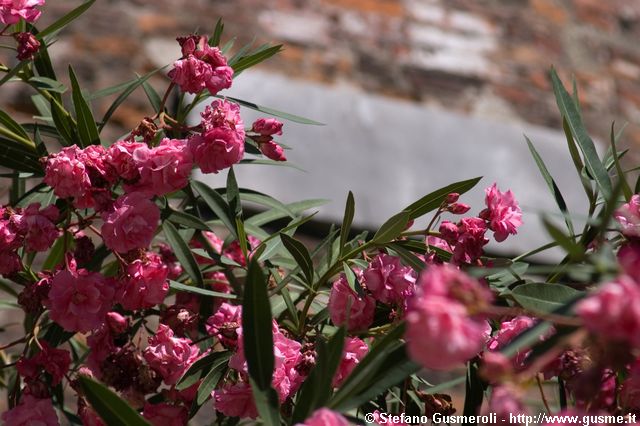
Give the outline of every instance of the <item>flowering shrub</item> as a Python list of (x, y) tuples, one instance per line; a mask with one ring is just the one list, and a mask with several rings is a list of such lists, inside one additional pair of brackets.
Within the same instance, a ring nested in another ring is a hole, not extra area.
[[(610, 151), (601, 159), (585, 130), (576, 102), (552, 70), (551, 77), (573, 161), (590, 204), (585, 228), (578, 233), (557, 186), (531, 142), (526, 142), (564, 218), (563, 226), (543, 218), (553, 242), (511, 258), (490, 257), (484, 250), (492, 236), (497, 243), (516, 236), (524, 216), (507, 182), (487, 186), (484, 206), (465, 205), (463, 195), (479, 183), (480, 178), (463, 180), (431, 192), (394, 215), (374, 233), (353, 234), (354, 195), (348, 194), (342, 225), (311, 249), (294, 237), (298, 228), (314, 216), (307, 211), (319, 205), (315, 199), (288, 205), (239, 185), (233, 170), (240, 163), (287, 161), (283, 147), (273, 138), (287, 131), (280, 119), (318, 125), (310, 120), (223, 96), (240, 72), (276, 54), (281, 46), (243, 47), (235, 53), (231, 42), (220, 47), (223, 25), (219, 21), (211, 37), (188, 35), (177, 39), (182, 51), (167, 73), (166, 91), (160, 96), (147, 82), (152, 73), (87, 97), (70, 66), (70, 88), (56, 78), (47, 50), (61, 28), (82, 14), (95, 0), (84, 3), (45, 29), (35, 30), (44, 0), (0, 0), (0, 19), (14, 40), (18, 65), (3, 68), (2, 84), (16, 79), (35, 91), (34, 101), (41, 110), (33, 123), (18, 123), (8, 114), (0, 113), (0, 162), (13, 182), (8, 206), (0, 207), (0, 281), (4, 307), (24, 312), (24, 333), (14, 340), (2, 338), (0, 387), (6, 389), (8, 409), (1, 416), (6, 425), (59, 424), (116, 425), (184, 425), (206, 405), (216, 410), (215, 423), (226, 426), (253, 420), (272, 425), (345, 425), (367, 421), (382, 424), (389, 414), (443, 415), (492, 413), (503, 419), (535, 412), (630, 415), (640, 412), (640, 193), (640, 184), (630, 185), (612, 135)], [(149, 115), (119, 141), (100, 137), (115, 109), (139, 86), (149, 98)], [(567, 255), (556, 265), (530, 265), (530, 256), (559, 246)], [(89, 100), (120, 93), (103, 118), (96, 120)], [(196, 179), (194, 169), (203, 174), (227, 172), (227, 186), (215, 189)], [(425, 369), (447, 371), (451, 378), (435, 385), (423, 379)], [(188, 126), (184, 118), (202, 102), (207, 102), (198, 125)], [(248, 125), (242, 119), (243, 107), (271, 114)], [(170, 109), (165, 102), (173, 91), (192, 94)], [(465, 382), (464, 405), (445, 392)], [(243, 207), (248, 202), (266, 207), (264, 212), (249, 214)], [(426, 227), (413, 224), (426, 215)]]

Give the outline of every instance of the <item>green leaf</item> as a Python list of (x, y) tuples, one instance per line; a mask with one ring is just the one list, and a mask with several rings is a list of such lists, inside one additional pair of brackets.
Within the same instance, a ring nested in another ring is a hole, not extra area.
[(28, 147), (35, 148), (35, 144), (30, 138), (25, 129), (19, 124), (10, 116), (4, 111), (0, 110), (0, 124), (6, 128), (10, 133), (5, 134), (4, 136), (11, 138), (20, 143)]
[[(468, 418), (479, 414), (481, 408), (486, 385), (480, 377), (478, 370), (478, 364), (475, 360), (468, 363), (467, 375), (465, 385), (465, 399), (463, 411), (463, 415)], [(467, 420), (462, 424), (465, 426), (469, 426), (478, 424), (475, 421), (473, 422)]]
[(235, 76), (239, 75), (242, 71), (258, 64), (280, 52), (283, 46), (281, 45), (277, 45), (260, 50), (259, 48), (255, 53), (239, 58), (232, 66), (234, 70), (234, 74)]
[(141, 77), (136, 78), (135, 80), (128, 84), (124, 90), (114, 101), (104, 115), (99, 126), (99, 131), (102, 131), (105, 126), (113, 114), (117, 109), (138, 87), (144, 83), (153, 75), (166, 67), (161, 67), (150, 72)]
[(230, 351), (222, 351), (220, 352), (211, 352), (194, 362), (178, 381), (176, 385), (176, 390), (183, 390), (188, 388), (194, 384), (210, 371), (217, 362), (221, 359), (228, 360), (231, 355)]
[(207, 205), (222, 222), (237, 240), (235, 221), (231, 215), (229, 206), (219, 193), (204, 183), (199, 181), (192, 181), (191, 185), (201, 196)]
[(288, 216), (294, 218), (297, 214), (281, 202), (274, 198), (265, 194), (255, 191), (244, 188), (240, 188), (240, 199), (246, 202), (250, 202), (275, 209), (285, 214), (281, 217)]
[(43, 38), (56, 32), (63, 28), (71, 22), (81, 15), (92, 6), (95, 0), (89, 0), (65, 15), (43, 30), (37, 34), (37, 38), (42, 42)]
[(163, 231), (178, 260), (187, 273), (196, 284), (199, 287), (204, 287), (202, 274), (196, 261), (187, 244), (172, 223), (166, 220), (162, 225)]
[[(246, 220), (246, 222), (256, 226), (261, 226), (284, 217), (288, 216), (288, 214), (281, 213), (278, 209), (273, 209), (268, 211), (257, 214)], [(287, 209), (291, 211), (295, 215), (307, 210), (324, 205), (329, 201), (325, 199), (310, 199), (292, 203), (285, 205)]]
[(270, 386), (264, 389), (260, 389), (257, 385), (254, 379), (250, 377), (250, 383), (256, 407), (264, 424), (271, 426), (277, 426), (281, 424), (280, 416), (278, 395), (274, 389)]
[(202, 381), (198, 388), (196, 399), (196, 404), (200, 406), (209, 398), (212, 392), (227, 368), (229, 359), (231, 354), (227, 352), (224, 356), (220, 357), (213, 362), (211, 368)]
[(226, 299), (235, 299), (238, 297), (236, 295), (228, 293), (223, 293), (189, 285), (183, 284), (169, 279), (170, 288), (175, 290), (180, 291), (198, 294), (200, 295), (214, 297)]
[(343, 262), (343, 270), (348, 283), (349, 287), (358, 294), (359, 297), (364, 298), (365, 296), (364, 291), (362, 287), (355, 274), (350, 267), (347, 262)]
[(267, 290), (267, 282), (259, 265), (256, 260), (250, 260), (244, 291), (244, 298), (242, 306), (242, 321), (244, 350), (249, 374), (255, 383), (257, 389), (264, 391), (270, 389), (274, 367), (274, 361), (271, 308)]
[(389, 242), (398, 237), (407, 226), (411, 215), (410, 211), (405, 210), (393, 216), (382, 225), (373, 237), (372, 241), (377, 244), (381, 244)]
[(148, 81), (144, 81), (142, 85), (146, 95), (150, 103), (153, 108), (154, 112), (159, 113), (162, 104), (161, 102), (161, 98), (157, 92), (153, 87)]
[(349, 191), (346, 203), (345, 208), (342, 225), (340, 232), (340, 246), (341, 254), (344, 249), (346, 243), (348, 239), (355, 212), (355, 203), (353, 193)]
[(242, 206), (240, 200), (240, 194), (239, 189), (233, 168), (234, 167), (230, 167), (228, 173), (227, 177), (226, 194), (227, 201), (229, 205), (230, 211), (237, 217), (241, 216), (242, 212)]
[(222, 18), (219, 18), (217, 22), (211, 38), (209, 40), (209, 45), (213, 47), (219, 45), (221, 40), (221, 38), (224, 28), (224, 24)]
[(453, 193), (463, 194), (473, 188), (483, 177), (478, 177), (454, 183), (439, 189), (425, 196), (402, 210), (410, 212), (409, 219), (415, 219), (438, 208), (445, 200), (448, 194)]
[(72, 97), (76, 114), (79, 138), (81, 147), (86, 147), (90, 145), (95, 145), (100, 144), (99, 132), (89, 105), (83, 96), (77, 79), (72, 67), (69, 65), (69, 72), (72, 88)]
[(50, 92), (60, 93), (64, 93), (69, 89), (65, 85), (58, 81), (51, 78), (46, 77), (34, 76), (29, 79), (29, 83), (40, 89), (46, 90)]
[(31, 172), (39, 175), (43, 175), (43, 170), (34, 151), (26, 146), (12, 140), (0, 138), (0, 165), (19, 172)]
[(570, 129), (575, 139), (583, 154), (587, 169), (597, 183), (605, 198), (609, 197), (612, 191), (612, 187), (610, 179), (604, 166), (599, 158), (594, 144), (587, 132), (579, 112), (574, 101), (561, 82), (555, 70), (552, 67), (551, 74), (552, 84), (558, 106), (562, 114), (566, 119)]
[(401, 245), (393, 243), (389, 247), (397, 253), (404, 262), (418, 273), (419, 273), (423, 270), (425, 266), (425, 262), (419, 258), (412, 252)]
[(333, 378), (342, 358), (342, 356), (346, 334), (346, 330), (341, 327), (331, 338), (326, 344), (320, 337), (316, 342), (317, 354), (317, 362), (315, 367), (311, 372), (301, 387), (296, 403), (292, 418), (292, 423), (298, 423), (303, 421), (312, 414), (313, 411), (325, 405), (331, 395)]
[(574, 236), (575, 232), (566, 203), (555, 181), (550, 174), (544, 162), (534, 146), (527, 136), (524, 136), (530, 151), (547, 185), (564, 217), (567, 228), (569, 230), (570, 236)]
[(580, 259), (584, 256), (585, 250), (583, 246), (577, 243), (571, 238), (567, 236), (544, 216), (542, 218), (543, 224), (545, 228), (551, 237), (564, 249), (568, 252), (572, 259), (576, 260)]
[(523, 307), (534, 312), (540, 312), (547, 313), (552, 312), (578, 297), (582, 292), (561, 284), (537, 283), (528, 283), (514, 287), (512, 294), (515, 300)]
[(42, 270), (52, 270), (64, 260), (64, 251), (65, 243), (67, 248), (69, 248), (72, 240), (71, 233), (65, 232), (62, 236), (57, 239), (51, 248), (48, 255), (46, 259), (42, 265)]
[(633, 194), (633, 193), (628, 183), (625, 175), (620, 164), (619, 157), (617, 153), (616, 142), (618, 138), (616, 137), (614, 127), (615, 129), (615, 122), (613, 122), (611, 126), (610, 138), (611, 146), (613, 153), (612, 157), (614, 162), (620, 184), (622, 185), (622, 190), (626, 201), (630, 200)]
[(78, 379), (82, 387), (83, 392), (92, 407), (101, 418), (110, 426), (151, 426), (146, 420), (126, 402), (115, 393), (100, 383), (85, 376), (80, 375)]
[(236, 98), (230, 97), (224, 97), (229, 100), (237, 103), (243, 106), (274, 116), (286, 119), (290, 121), (299, 123), (303, 124), (316, 125), (324, 125), (324, 124), (310, 119), (295, 115), (280, 111), (253, 103)]
[(180, 224), (188, 228), (209, 231), (212, 229), (203, 221), (199, 218), (195, 216), (182, 211), (171, 210), (169, 215), (167, 219), (175, 223)]
[(314, 270), (313, 263), (306, 247), (300, 242), (284, 233), (280, 233), (280, 237), (283, 244), (287, 250), (292, 255), (296, 262), (300, 267), (309, 285), (313, 282)]

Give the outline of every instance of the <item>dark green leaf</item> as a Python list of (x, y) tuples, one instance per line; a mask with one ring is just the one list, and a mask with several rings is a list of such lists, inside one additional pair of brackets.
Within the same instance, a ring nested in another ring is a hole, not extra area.
[(349, 191), (346, 203), (345, 208), (342, 225), (340, 232), (340, 247), (342, 252), (346, 243), (348, 239), (355, 212), (355, 203), (353, 193)]
[(525, 136), (525, 139), (528, 145), (530, 151), (545, 181), (565, 219), (566, 224), (571, 236), (575, 236), (575, 233), (568, 209), (565, 201), (555, 181), (550, 174), (544, 162), (529, 138)]
[(313, 282), (314, 268), (310, 255), (306, 247), (302, 243), (287, 235), (281, 232), (280, 237), (283, 244), (295, 260), (300, 267), (305, 276), (307, 283), (311, 284)]
[(162, 103), (161, 98), (157, 92), (153, 87), (148, 81), (144, 81), (142, 84), (146, 95), (150, 103), (153, 108), (154, 112), (159, 113)]
[(227, 353), (226, 355), (217, 359), (212, 365), (210, 370), (206, 375), (198, 388), (196, 399), (196, 404), (201, 405), (209, 398), (211, 393), (224, 373), (227, 367), (230, 354)]
[(242, 206), (240, 200), (240, 194), (239, 189), (233, 168), (232, 166), (228, 172), (227, 178), (226, 193), (227, 202), (228, 202), (230, 210), (234, 215), (235, 217), (239, 217), (242, 213)]
[(584, 256), (585, 251), (584, 247), (577, 243), (572, 239), (566, 235), (545, 217), (542, 217), (543, 224), (545, 228), (551, 237), (564, 249), (565, 249), (572, 258), (573, 259), (579, 259)]
[(228, 293), (222, 293), (193, 286), (187, 285), (174, 281), (170, 280), (170, 288), (171, 288), (177, 291), (181, 291), (193, 293), (202, 295), (207, 296), (220, 298), (227, 299), (236, 299), (237, 297), (236, 295)]
[(118, 107), (128, 98), (130, 94), (134, 92), (138, 87), (144, 83), (153, 75), (166, 67), (162, 67), (152, 71), (148, 73), (141, 77), (136, 78), (133, 82), (129, 83), (124, 90), (114, 101), (104, 115), (101, 122), (99, 127), (99, 131), (103, 131), (102, 130)]
[(231, 215), (229, 206), (219, 193), (204, 183), (197, 181), (192, 181), (191, 186), (197, 191), (208, 206), (234, 236), (236, 239), (237, 237), (235, 222), (232, 215)]
[(270, 47), (249, 55), (239, 58), (232, 66), (234, 70), (234, 75), (239, 75), (242, 71), (258, 64), (280, 52), (282, 48), (282, 45), (275, 45), (277, 46)]
[(188, 228), (196, 229), (200, 230), (211, 231), (211, 228), (207, 224), (197, 217), (182, 211), (172, 210), (167, 218), (171, 221), (175, 223), (180, 224)]
[(274, 389), (270, 386), (264, 389), (261, 389), (253, 378), (250, 378), (251, 387), (257, 409), (264, 424), (271, 426), (277, 426), (281, 424), (280, 416), (278, 395)]
[(69, 233), (65, 233), (57, 239), (51, 248), (47, 257), (42, 266), (42, 270), (54, 270), (55, 266), (59, 265), (64, 259), (64, 250), (65, 246), (69, 248), (73, 237)]
[(20, 142), (26, 145), (33, 145), (33, 143), (29, 137), (25, 129), (19, 124), (10, 116), (4, 111), (0, 110), (0, 122), (4, 127), (17, 136), (16, 142)]
[(92, 407), (101, 418), (110, 426), (151, 426), (148, 422), (126, 402), (115, 393), (100, 383), (85, 376), (80, 375), (78, 379), (82, 387), (83, 392)]
[(575, 103), (568, 92), (567, 92), (554, 69), (552, 69), (551, 74), (552, 84), (558, 106), (562, 114), (566, 119), (570, 129), (575, 139), (583, 154), (587, 169), (597, 183), (605, 198), (609, 197), (612, 191), (612, 187), (610, 179), (604, 166), (599, 158), (594, 144), (587, 132)]
[(616, 122), (613, 122), (611, 126), (610, 138), (611, 146), (613, 153), (613, 159), (616, 169), (619, 181), (622, 186), (622, 190), (626, 201), (630, 200), (633, 194), (633, 193), (628, 183), (625, 175), (620, 164), (619, 157), (617, 153), (616, 142), (618, 138), (616, 137), (614, 127)]
[(401, 245), (392, 243), (389, 247), (397, 253), (406, 264), (419, 273), (423, 270), (425, 266), (425, 262), (419, 258), (412, 252)]
[(196, 261), (187, 244), (172, 223), (166, 220), (162, 225), (163, 231), (178, 260), (187, 273), (196, 284), (199, 287), (203, 287), (203, 279), (202, 274)]
[(69, 65), (69, 73), (72, 89), (72, 97), (77, 119), (78, 133), (81, 148), (86, 146), (100, 144), (99, 132), (89, 105), (83, 96), (77, 79), (72, 67)]
[(541, 283), (528, 283), (514, 287), (512, 294), (515, 300), (523, 307), (534, 312), (540, 312), (547, 313), (555, 311), (582, 294), (581, 292), (570, 287), (559, 284)]
[(303, 124), (318, 125), (324, 125), (324, 124), (313, 120), (280, 111), (270, 108), (258, 105), (254, 103), (231, 97), (224, 97), (229, 100), (237, 103), (243, 106), (274, 116), (286, 119), (295, 122)]
[(410, 219), (411, 212), (406, 210), (393, 216), (382, 225), (373, 237), (372, 241), (377, 244), (381, 244), (389, 242), (396, 238), (405, 230)]
[(56, 32), (63, 28), (82, 14), (91, 7), (95, 0), (88, 0), (88, 1), (79, 6), (56, 21), (52, 24), (41, 31), (37, 36), (38, 39), (42, 41), (43, 38)]
[(453, 193), (463, 194), (473, 188), (483, 177), (478, 177), (471, 179), (454, 183), (439, 189), (425, 196), (403, 209), (410, 212), (409, 219), (415, 219), (438, 208), (445, 200), (448, 194)]
[(257, 390), (265, 391), (270, 389), (274, 366), (274, 361), (271, 308), (267, 290), (267, 283), (260, 267), (256, 260), (251, 260), (249, 264), (244, 292), (244, 298), (242, 308), (243, 315), (242, 320), (244, 350), (249, 374), (255, 383)]
[(176, 385), (176, 390), (183, 390), (193, 385), (210, 371), (216, 363), (222, 359), (228, 360), (231, 355), (230, 351), (224, 351), (220, 352), (211, 352), (194, 362), (178, 381)]
[(51, 92), (60, 93), (64, 93), (69, 89), (65, 85), (58, 81), (51, 78), (46, 77), (34, 76), (29, 79), (29, 83), (40, 89), (42, 89)]
[(478, 424), (474, 421), (469, 421), (471, 417), (479, 414), (482, 403), (486, 385), (482, 380), (479, 375), (477, 362), (473, 361), (469, 363), (467, 373), (465, 388), (465, 399), (463, 411), (463, 415), (466, 416), (466, 421), (462, 424), (465, 426), (469, 426)]
[(220, 44), (221, 38), (224, 28), (224, 24), (222, 18), (219, 18), (217, 22), (213, 33), (211, 38), (209, 40), (209, 45), (213, 47), (213, 46), (217, 46)]

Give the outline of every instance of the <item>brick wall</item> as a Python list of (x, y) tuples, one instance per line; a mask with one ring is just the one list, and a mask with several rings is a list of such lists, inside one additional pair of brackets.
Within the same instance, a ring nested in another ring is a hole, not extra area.
[[(552, 63), (564, 78), (576, 75), (588, 125), (596, 135), (606, 139), (612, 119), (631, 122), (625, 141), (640, 144), (640, 128), (634, 125), (640, 121), (640, 2), (620, 0), (213, 0), (168, 1), (120, 0), (99, 0), (88, 13), (62, 34), (61, 40), (53, 46), (61, 71), (69, 63), (73, 63), (80, 77), (89, 87), (100, 88), (132, 77), (132, 72), (144, 73), (156, 67), (155, 57), (172, 58), (175, 35), (193, 31), (210, 32), (219, 15), (226, 20), (226, 37), (237, 37), (237, 46), (256, 38), (256, 43), (275, 41), (285, 43), (285, 53), (262, 66), (267, 69), (299, 78), (357, 85), (366, 90), (476, 115), (510, 121), (524, 121), (551, 127), (560, 126), (546, 74)], [(122, 127), (111, 129), (116, 136), (135, 123), (146, 107), (142, 95), (120, 108), (115, 118)], [(41, 27), (79, 3), (71, 0), (50, 0), (41, 19)], [(3, 89), (13, 108), (27, 112), (23, 93)], [(95, 107), (103, 110), (108, 104), (106, 99)], [(153, 82), (161, 88), (164, 83), (159, 76)]]

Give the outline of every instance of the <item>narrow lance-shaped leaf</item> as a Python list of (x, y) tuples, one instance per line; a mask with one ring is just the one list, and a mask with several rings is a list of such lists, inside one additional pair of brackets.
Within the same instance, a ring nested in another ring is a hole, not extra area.
[(115, 393), (100, 383), (87, 377), (80, 375), (79, 379), (84, 395), (98, 415), (110, 426), (150, 426), (150, 424), (135, 411), (128, 403), (123, 400)]
[(71, 11), (56, 21), (52, 24), (41, 31), (37, 36), (38, 39), (42, 41), (44, 37), (45, 37), (58, 31), (63, 28), (71, 22), (81, 15), (92, 6), (95, 0), (89, 0)]
[(393, 216), (382, 225), (373, 237), (372, 241), (378, 244), (389, 242), (398, 237), (403, 230), (405, 230), (410, 219), (410, 212), (405, 210)]
[(274, 367), (274, 361), (271, 308), (267, 290), (267, 283), (259, 264), (255, 260), (251, 260), (249, 264), (244, 292), (244, 298), (242, 308), (242, 319), (244, 351), (250, 376), (260, 390), (270, 389)]
[(226, 99), (230, 100), (248, 108), (252, 109), (274, 116), (286, 119), (295, 122), (303, 124), (318, 125), (325, 125), (317, 121), (273, 109), (268, 107), (261, 106), (257, 104), (239, 99), (227, 96)]
[(187, 244), (172, 223), (166, 220), (162, 225), (163, 231), (167, 240), (173, 249), (178, 260), (192, 280), (200, 287), (203, 287), (203, 279), (202, 274), (196, 261)]
[(616, 123), (614, 121), (611, 126), (611, 131), (610, 136), (611, 146), (613, 153), (613, 158), (616, 169), (618, 176), (619, 181), (622, 186), (622, 190), (626, 201), (630, 200), (633, 194), (633, 193), (628, 183), (619, 161), (616, 145), (617, 137), (616, 137), (614, 128)]
[(100, 143), (99, 132), (89, 105), (83, 96), (77, 79), (72, 67), (69, 65), (69, 72), (72, 88), (72, 97), (76, 114), (78, 133), (80, 141), (80, 145), (83, 147)]
[(222, 222), (233, 235), (237, 238), (235, 222), (231, 215), (229, 206), (219, 193), (204, 183), (197, 181), (193, 181), (191, 184), (193, 188), (197, 191), (208, 206), (213, 212)]
[(555, 181), (550, 174), (544, 162), (531, 141), (527, 136), (524, 136), (530, 151), (546, 183), (563, 215), (571, 237), (575, 235), (574, 229), (566, 203)]
[(342, 225), (340, 232), (340, 246), (342, 252), (348, 239), (352, 223), (354, 218), (355, 212), (355, 203), (353, 193), (349, 191), (345, 207), (345, 210)]
[(311, 284), (313, 282), (314, 268), (310, 255), (306, 247), (302, 243), (287, 235), (281, 232), (280, 237), (285, 247), (293, 257), (296, 262), (300, 267), (305, 276), (307, 283)]
[(224, 28), (224, 24), (222, 18), (219, 18), (217, 22), (211, 38), (209, 39), (208, 44), (211, 46), (217, 46), (220, 44), (221, 38)]
[(410, 213), (409, 219), (415, 219), (438, 208), (446, 198), (448, 194), (453, 193), (463, 194), (473, 188), (483, 177), (479, 177), (471, 179), (453, 183), (428, 194), (417, 201), (408, 206), (403, 210), (411, 212)]
[(558, 106), (562, 114), (566, 119), (571, 131), (583, 154), (585, 163), (588, 171), (594, 178), (605, 197), (608, 198), (612, 191), (612, 185), (606, 170), (599, 157), (594, 144), (587, 132), (579, 112), (573, 99), (564, 87), (557, 74), (554, 68), (551, 73), (552, 84)]

